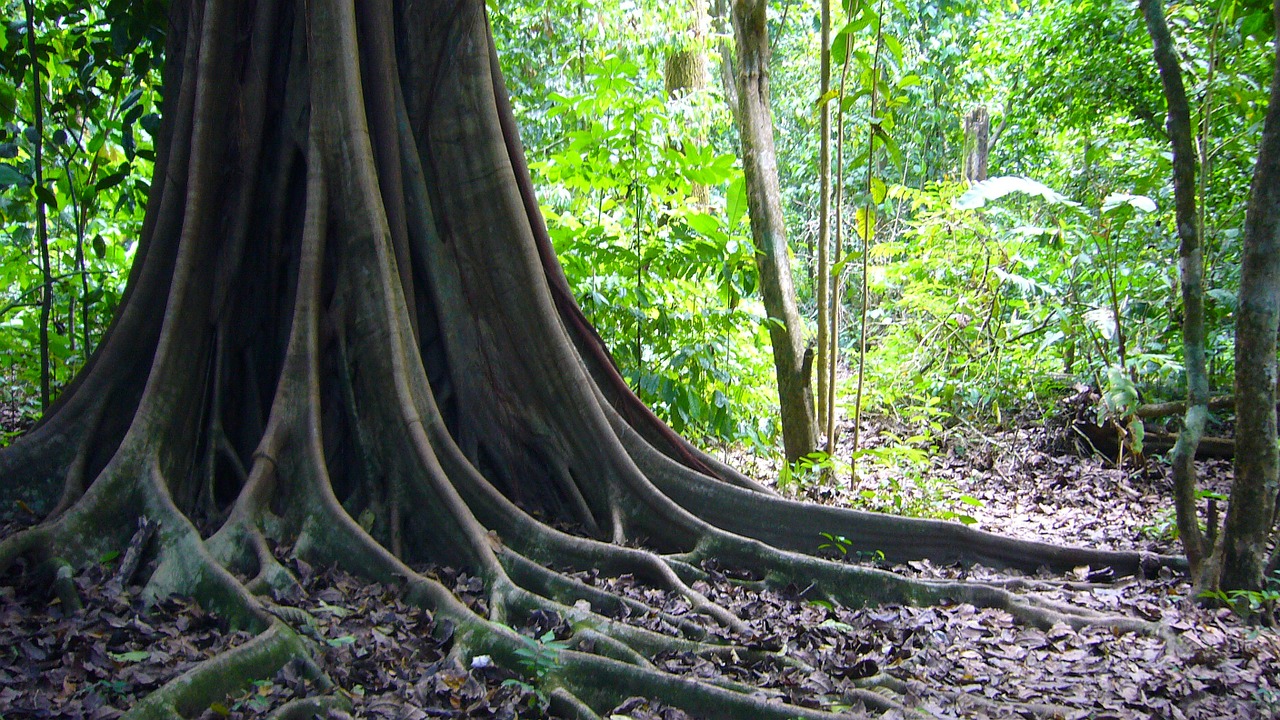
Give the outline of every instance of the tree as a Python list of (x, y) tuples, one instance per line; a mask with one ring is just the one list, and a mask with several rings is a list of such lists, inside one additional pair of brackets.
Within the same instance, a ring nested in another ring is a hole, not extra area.
[(762, 296), (769, 319), (769, 329), (778, 383), (781, 420), (786, 460), (792, 463), (815, 450), (817, 443), (811, 384), (811, 360), (807, 359), (802, 324), (797, 308), (789, 257), (789, 249), (781, 203), (768, 81), (770, 49), (766, 19), (767, 2), (763, 0), (732, 0), (731, 19), (736, 40), (736, 82), (738, 105), (735, 115), (741, 141), (746, 193)]
[[(1221, 587), (1230, 590), (1259, 590), (1264, 587), (1268, 543), (1273, 525), (1280, 467), (1280, 452), (1277, 448), (1276, 391), (1277, 377), (1276, 338), (1280, 315), (1280, 101), (1280, 42), (1275, 42), (1276, 61), (1270, 86), (1270, 97), (1245, 220), (1235, 343), (1236, 368), (1235, 389), (1237, 423), (1236, 436), (1235, 471), (1223, 533), (1214, 555), (1221, 553)], [(1273, 4), (1273, 17), (1280, 28), (1280, 1)]]
[[(687, 27), (680, 33), (679, 43), (668, 52), (664, 65), (664, 80), (666, 96), (670, 100), (677, 100), (682, 96), (701, 89), (706, 85), (707, 64), (706, 53), (706, 38), (708, 21), (707, 10), (704, 0), (693, 0), (688, 9)], [(693, 195), (701, 206), (705, 207), (710, 202), (709, 187), (700, 183), (693, 186)]]
[[(820, 51), (819, 122), (819, 157), (818, 178), (819, 194), (816, 295), (817, 313), (817, 407), (816, 418), (820, 427), (826, 428), (834, 414), (828, 403), (828, 366), (836, 364), (834, 358), (828, 358), (829, 336), (831, 332), (829, 297), (831, 286), (830, 257), (830, 190), (831, 180), (830, 133), (831, 69), (831, 15), (830, 0), (821, 0), (820, 21)], [(828, 432), (827, 439), (828, 453), (834, 445), (834, 440)]]
[(1170, 458), (1172, 469), (1178, 530), (1193, 577), (1199, 582), (1205, 553), (1205, 540), (1200, 529), (1197, 508), (1195, 456), (1208, 418), (1209, 382), (1206, 368), (1203, 253), (1200, 235), (1200, 221), (1196, 198), (1196, 154), (1189, 106), (1176, 51), (1164, 15), (1163, 4), (1158, 0), (1142, 0), (1141, 7), (1154, 48), (1154, 53), (1167, 105), (1167, 130), (1173, 154), (1173, 181), (1175, 200), (1175, 223), (1179, 240), (1179, 281), (1183, 306), (1183, 349), (1187, 380), (1187, 399), (1183, 427)]
[[(483, 654), (514, 668), (525, 642), (509, 626), (539, 610), (589, 622), (596, 630), (575, 638), (543, 682), (561, 712), (587, 718), (636, 693), (661, 698), (706, 716), (780, 718), (830, 716), (665, 674), (635, 660), (669, 647), (716, 653), (710, 642), (663, 636), (597, 615), (625, 601), (567, 578), (563, 568), (628, 574), (683, 593), (694, 608), (735, 629), (741, 622), (690, 587), (706, 560), (753, 569), (773, 584), (797, 583), (840, 603), (964, 601), (1005, 608), (1029, 622), (1150, 629), (1147, 624), (1027, 601), (990, 585), (919, 581), (816, 557), (817, 527), (896, 561), (922, 557), (1033, 569), (1109, 566), (1122, 575), (1176, 560), (1010, 540), (952, 523), (896, 518), (785, 501), (703, 454), (661, 424), (629, 391), (569, 292), (539, 213), (480, 0), (263, 3), (176, 1), (170, 16), (163, 115), (146, 222), (124, 303), (94, 356), (33, 431), (0, 454), (0, 508), (25, 504), (45, 520), (0, 542), (0, 570), (23, 560), (72, 569), (127, 545), (139, 518), (158, 524), (147, 596), (183, 593), (260, 636), (157, 691), (134, 715), (149, 718), (204, 707), (309, 650), (294, 628), (271, 611), (267, 592), (294, 582), (269, 549), (276, 542), (311, 563), (335, 564), (365, 579), (403, 588), (408, 599), (455, 623), (455, 657)], [(409, 567), (418, 561), (464, 565), (484, 581), (490, 615), (478, 616), (435, 580)]]

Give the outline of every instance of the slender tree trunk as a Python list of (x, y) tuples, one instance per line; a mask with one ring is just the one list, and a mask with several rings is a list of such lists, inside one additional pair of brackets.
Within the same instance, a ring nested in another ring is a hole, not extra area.
[(714, 0), (712, 7), (712, 17), (716, 33), (720, 37), (716, 45), (720, 61), (718, 73), (727, 104), (736, 121), (739, 105), (737, 90), (737, 76), (734, 45), (732, 38), (733, 33), (730, 20), (730, 0)]
[[(1276, 338), (1280, 313), (1280, 43), (1276, 43), (1278, 56), (1270, 88), (1271, 100), (1265, 122), (1245, 222), (1235, 344), (1236, 379), (1235, 386), (1237, 424), (1236, 435), (1235, 473), (1222, 540), (1221, 588), (1229, 590), (1259, 590), (1263, 588), (1267, 546), (1272, 526), (1280, 459), (1277, 452), (1276, 388), (1277, 379)], [(1272, 12), (1280, 21), (1280, 1)]]
[(1201, 225), (1196, 197), (1196, 156), (1189, 106), (1183, 82), (1181, 69), (1160, 0), (1142, 0), (1141, 4), (1168, 107), (1167, 127), (1173, 154), (1173, 178), (1176, 226), (1179, 239), (1179, 269), (1183, 311), (1183, 343), (1187, 385), (1187, 405), (1183, 427), (1171, 458), (1178, 529), (1193, 577), (1199, 579), (1206, 550), (1198, 519), (1195, 458), (1208, 415), (1209, 387), (1206, 365), (1203, 289), (1203, 253), (1200, 235)]
[(806, 362), (802, 322), (797, 309), (780, 196), (769, 89), (769, 48), (765, 0), (733, 0), (732, 18), (737, 44), (737, 81), (739, 108), (737, 117), (741, 140), (748, 204), (753, 237), (756, 247), (756, 260), (769, 327), (779, 391), (782, 425), (786, 458), (791, 463), (816, 449), (816, 435), (810, 381), (811, 363)]
[(28, 53), (31, 66), (31, 87), (35, 129), (37, 136), (33, 144), (33, 157), (37, 224), (36, 228), (42, 283), (40, 306), (39, 338), (41, 365), (41, 409), (46, 412), (51, 402), (51, 377), (52, 373), (50, 357), (49, 330), (53, 301), (53, 285), (47, 227), (45, 188), (43, 177), (43, 145), (44, 135), (43, 92), (35, 30), (34, 7), (32, 0), (25, 0), (24, 5), (27, 28)]
[[(821, 0), (821, 11), (819, 118), (819, 213), (818, 224), (816, 298), (817, 308), (817, 407), (816, 414), (819, 427), (826, 428), (830, 411), (827, 388), (828, 378), (830, 320), (828, 307), (831, 282), (830, 257), (831, 134), (830, 130), (831, 76), (831, 17), (830, 0)], [(828, 433), (828, 446), (832, 442)]]
[(991, 134), (989, 114), (985, 106), (977, 106), (964, 119), (964, 177), (970, 183), (980, 182), (987, 179), (989, 150)]
[[(833, 254), (835, 267), (841, 267), (844, 250), (844, 213), (845, 186), (844, 163), (846, 142), (845, 101), (853, 43), (847, 38), (844, 55), (842, 59), (840, 80), (835, 99), (837, 105), (835, 137), (836, 158), (834, 171), (835, 185), (832, 212), (834, 223)], [(836, 422), (836, 373), (839, 361), (839, 343), (842, 301), (844, 297), (844, 271), (830, 272), (830, 287), (827, 312), (828, 321), (826, 382), (824, 402), (829, 410), (824, 430), (826, 437), (826, 452), (834, 453), (837, 439)], [(850, 460), (851, 468), (856, 466), (858, 417), (855, 409), (854, 428), (854, 442)]]

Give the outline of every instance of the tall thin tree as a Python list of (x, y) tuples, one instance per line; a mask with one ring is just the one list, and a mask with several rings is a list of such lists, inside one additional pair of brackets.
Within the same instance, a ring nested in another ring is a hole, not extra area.
[(768, 323), (779, 393), (785, 455), (788, 462), (794, 462), (817, 449), (811, 381), (812, 362), (804, 344), (804, 326), (797, 307), (790, 262), (785, 221), (782, 210), (769, 85), (769, 62), (771, 54), (766, 19), (767, 0), (733, 0), (731, 15), (736, 40), (737, 92), (739, 103), (736, 118), (741, 142), (747, 201), (756, 253), (755, 257)]
[(1176, 517), (1179, 533), (1193, 576), (1199, 578), (1206, 550), (1198, 518), (1195, 457), (1208, 417), (1209, 384), (1206, 368), (1203, 272), (1203, 254), (1200, 230), (1202, 226), (1196, 195), (1196, 154), (1189, 106), (1177, 53), (1165, 17), (1161, 0), (1143, 0), (1140, 4), (1151, 39), (1167, 105), (1167, 128), (1173, 155), (1173, 182), (1175, 201), (1175, 223), (1179, 240), (1179, 276), (1183, 306), (1183, 346), (1187, 383), (1187, 406), (1181, 432), (1170, 458), (1173, 475)]

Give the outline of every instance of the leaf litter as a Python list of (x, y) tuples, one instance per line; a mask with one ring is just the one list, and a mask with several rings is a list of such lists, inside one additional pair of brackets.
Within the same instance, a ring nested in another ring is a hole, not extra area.
[[(655, 666), (676, 674), (753, 686), (766, 696), (801, 706), (862, 713), (867, 688), (892, 688), (894, 697), (916, 714), (939, 718), (1280, 718), (1280, 634), (1248, 623), (1228, 610), (1205, 608), (1192, 600), (1185, 579), (1165, 572), (1156, 577), (1096, 583), (1097, 569), (1081, 568), (1071, 578), (918, 562), (890, 568), (907, 575), (995, 583), (1101, 611), (1159, 621), (1178, 632), (1184, 647), (1179, 654), (1159, 639), (1095, 628), (1076, 631), (1061, 625), (1045, 631), (1019, 624), (1007, 612), (961, 604), (921, 608), (890, 605), (853, 610), (806, 597), (807, 588), (763, 589), (749, 572), (708, 563), (696, 589), (745, 620), (750, 632), (734, 637), (692, 609), (684, 597), (623, 577), (581, 571), (574, 577), (655, 608), (646, 614), (621, 605), (616, 619), (669, 634), (681, 633), (668, 619), (682, 619), (748, 651), (704, 656), (669, 651), (653, 659)], [(205, 711), (206, 719), (258, 717), (297, 698), (332, 692), (350, 699), (350, 712), (330, 710), (328, 718), (550, 718), (547, 700), (527, 668), (502, 668), (483, 656), (461, 662), (451, 656), (452, 626), (404, 602), (396, 588), (371, 584), (330, 568), (312, 568), (279, 547), (276, 552), (300, 580), (296, 591), (272, 599), (278, 606), (302, 610), (330, 689), (295, 663)], [(250, 639), (192, 601), (169, 597), (147, 608), (136, 585), (109, 596), (110, 562), (81, 569), (74, 578), (86, 609), (69, 614), (32, 573), (11, 572), (0, 589), (0, 718), (116, 718), (144, 696), (198, 663)], [(1059, 454), (1036, 431), (1018, 430), (965, 446), (952, 445), (931, 459), (928, 473), (982, 504), (965, 508), (980, 524), (1018, 537), (1110, 548), (1178, 552), (1167, 526), (1170, 491), (1167, 469), (1151, 461), (1141, 470), (1116, 469), (1099, 460)], [(608, 715), (639, 720), (686, 720), (685, 712), (648, 698), (630, 698)], [(450, 567), (428, 569), (478, 612), (486, 612), (482, 581)], [(532, 616), (519, 631), (531, 639), (568, 637), (574, 631), (563, 619), (543, 613)], [(867, 487), (808, 487), (805, 499), (845, 503)], [(1202, 481), (1213, 491), (1229, 487), (1230, 464), (1210, 461), (1201, 465)]]

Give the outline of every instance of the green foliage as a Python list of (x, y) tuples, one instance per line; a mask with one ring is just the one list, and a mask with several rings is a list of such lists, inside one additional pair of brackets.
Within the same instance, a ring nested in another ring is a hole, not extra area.
[[(1110, 389), (1179, 388), (1182, 378), (1170, 173), (1162, 98), (1140, 15), (1116, 0), (995, 4), (964, 0), (849, 0), (835, 4), (834, 78), (847, 80), (846, 93), (818, 98), (817, 0), (791, 0), (770, 6), (771, 73), (780, 176), (802, 302), (810, 302), (817, 215), (817, 105), (836, 102), (844, 115), (845, 250), (871, 252), (867, 406), (900, 420), (931, 412), (984, 416), (1002, 423), (1010, 408), (1045, 402), (1062, 373)], [(581, 306), (600, 331), (631, 386), (676, 430), (692, 436), (771, 448), (777, 431), (772, 372), (728, 110), (717, 88), (719, 31), (691, 35), (687, 7), (653, 0), (610, 2), (488, 3), (504, 71), (557, 250)], [(2, 1), (9, 22), (0, 29), (0, 380), (0, 401), (23, 400), (34, 414), (41, 279), (35, 229), (34, 144), (43, 147), (54, 285), (52, 351), (55, 386), (66, 381), (99, 341), (120, 297), (142, 220), (158, 123), (158, 79), (167, 7), (160, 0), (38, 3), (35, 59), (29, 57), (21, 2)], [(1205, 0), (1168, 6), (1200, 141), (1210, 382), (1228, 385), (1243, 210), (1267, 96), (1274, 28), (1269, 3), (1258, 0)], [(967, 188), (955, 183), (961, 161), (960, 118), (979, 103), (992, 112), (994, 180)], [(674, 48), (708, 51), (708, 88), (666, 99), (662, 65)], [(929, 448), (915, 428), (865, 460), (910, 469)], [(837, 458), (815, 459), (784, 471), (784, 483), (796, 489), (841, 471)], [(909, 476), (901, 492), (882, 488), (866, 501), (876, 507), (910, 506), (917, 489)], [(46, 110), (44, 138), (34, 131), (32, 67), (38, 67)], [(841, 340), (846, 354), (863, 328), (847, 322)], [(857, 286), (854, 262), (838, 268)]]
[[(543, 208), (558, 255), (584, 311), (606, 341), (632, 388), (678, 432), (769, 447), (776, 432), (763, 310), (751, 297), (757, 287), (753, 251), (747, 232), (740, 171), (733, 156), (714, 151), (698, 130), (713, 98), (691, 96), (676, 104), (662, 98), (655, 74), (620, 54), (583, 59), (585, 90), (573, 94), (551, 93), (545, 116), (561, 126), (561, 141), (531, 166), (542, 185)], [(721, 190), (706, 203), (698, 196), (696, 185)]]
[(909, 218), (897, 226), (894, 238), (875, 246), (869, 282), (876, 301), (869, 320), (873, 341), (869, 352), (871, 407), (900, 416), (934, 401), (949, 412), (986, 413), (1000, 421), (1003, 408), (1039, 401), (1037, 379), (1063, 372), (1109, 383), (1113, 415), (1128, 424), (1138, 396), (1131, 375), (1152, 383), (1174, 383), (1181, 373), (1179, 328), (1169, 317), (1176, 308), (1174, 239), (1158, 233), (1164, 218), (1149, 197), (1111, 193), (1096, 210), (1077, 203), (1041, 183), (1023, 178), (999, 177), (964, 190), (956, 184), (935, 184), (921, 191), (895, 186), (888, 195), (897, 202), (896, 212)]
[(841, 462), (834, 456), (822, 451), (816, 451), (800, 458), (794, 463), (783, 463), (776, 485), (783, 493), (797, 495), (827, 481), (834, 475), (847, 470), (847, 464)]
[(851, 543), (849, 539), (842, 535), (836, 535), (822, 531), (819, 535), (827, 541), (818, 546), (819, 551), (829, 550), (838, 552), (842, 556), (846, 556), (851, 548)]
[(1152, 522), (1139, 527), (1138, 532), (1143, 536), (1152, 540), (1168, 542), (1177, 542), (1180, 536), (1180, 532), (1177, 525), (1176, 512), (1172, 507), (1160, 513)]
[[(119, 302), (141, 226), (154, 158), (151, 139), (158, 130), (158, 71), (165, 18), (163, 3), (109, 3), (107, 7), (85, 3), (37, 3), (35, 63), (29, 52), (26, 22), (9, 22), (0, 33), (0, 219), (0, 353), (5, 359), (0, 371), (4, 399), (26, 401), (25, 411), (34, 414), (39, 383), (39, 308), (42, 285), (36, 227), (36, 196), (41, 196), (47, 207), (54, 297), (50, 347), (54, 385), (66, 382), (93, 350)], [(43, 106), (44, 136), (36, 132), (32, 91), (32, 67), (38, 68)], [(35, 144), (42, 146), (44, 187), (35, 187)], [(4, 2), (6, 17), (23, 17), (21, 2)]]
[(1251, 619), (1262, 614), (1274, 618), (1278, 603), (1280, 603), (1280, 571), (1267, 579), (1266, 587), (1261, 590), (1240, 590), (1224, 591), (1220, 589), (1202, 591), (1198, 597), (1218, 601), (1244, 619)]
[(524, 642), (523, 646), (515, 650), (517, 661), (525, 675), (540, 684), (544, 682), (548, 676), (560, 669), (561, 665), (559, 657), (560, 652), (570, 647), (567, 642), (556, 640), (554, 631), (548, 631), (536, 639), (520, 636)]

